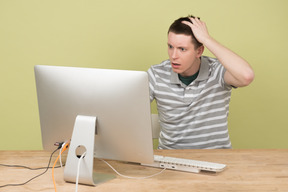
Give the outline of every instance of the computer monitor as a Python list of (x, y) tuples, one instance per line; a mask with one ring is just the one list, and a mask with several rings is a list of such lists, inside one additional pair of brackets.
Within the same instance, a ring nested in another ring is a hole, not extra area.
[(55, 66), (37, 65), (34, 67), (37, 93), (43, 148), (45, 150), (55, 150), (54, 143), (67, 141), (71, 138), (75, 121), (77, 116), (81, 116), (96, 117), (96, 123), (94, 153), (94, 157), (124, 161), (142, 163), (151, 163), (153, 160), (153, 147), (151, 121), (151, 117), (148, 76), (146, 72), (140, 71), (104, 69)]

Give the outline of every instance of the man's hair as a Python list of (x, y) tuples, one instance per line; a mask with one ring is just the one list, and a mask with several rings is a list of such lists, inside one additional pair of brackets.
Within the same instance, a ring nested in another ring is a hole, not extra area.
[[(191, 29), (188, 25), (182, 23), (182, 21), (187, 21), (191, 23), (192, 23), (190, 19), (189, 19), (190, 17), (195, 18), (194, 16), (190, 15), (186, 17), (182, 17), (174, 21), (169, 28), (168, 33), (171, 32), (175, 33), (176, 34), (182, 34), (187, 35), (192, 37), (192, 43), (194, 44), (195, 48), (196, 49), (203, 45), (203, 44), (198, 41), (195, 37)], [(199, 16), (198, 19), (200, 19)]]

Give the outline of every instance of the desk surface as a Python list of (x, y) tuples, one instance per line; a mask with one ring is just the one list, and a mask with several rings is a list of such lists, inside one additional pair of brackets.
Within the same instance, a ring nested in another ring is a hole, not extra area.
[[(151, 191), (163, 192), (172, 191), (188, 191), (199, 192), (203, 191), (236, 192), (240, 191), (267, 192), (282, 191), (288, 192), (288, 149), (268, 150), (245, 150), (225, 149), (223, 150), (156, 150), (155, 154), (199, 160), (223, 163), (227, 165), (227, 169), (220, 173), (215, 174), (207, 173), (201, 173), (197, 174), (166, 170), (163, 173), (152, 178), (142, 180), (136, 179), (128, 179), (118, 176), (114, 179), (94, 187), (89, 186), (79, 185), (78, 192), (95, 191), (99, 192), (108, 191), (126, 192)], [(50, 154), (49, 152), (41, 151), (0, 151), (0, 164), (15, 164), (24, 165), (32, 167), (43, 167), (47, 166)], [(0, 166), (0, 185), (11, 183), (19, 183), (23, 182), (44, 171), (42, 170), (33, 171), (25, 169), (4, 167)], [(0, 191), (54, 191), (52, 179), (51, 168), (48, 172), (23, 186), (0, 188)], [(119, 172), (125, 175), (140, 177), (150, 175), (159, 172), (159, 169), (121, 162), (115, 161), (109, 161)], [(57, 191), (75, 191), (75, 184), (67, 183), (63, 180), (63, 170), (60, 168), (55, 169), (55, 176)], [(99, 161), (95, 161), (96, 171), (115, 174), (108, 166)], [(57, 157), (53, 157), (52, 164)]]

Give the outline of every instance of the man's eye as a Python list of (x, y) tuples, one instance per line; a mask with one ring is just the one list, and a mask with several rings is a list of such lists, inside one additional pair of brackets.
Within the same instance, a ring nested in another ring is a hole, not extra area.
[(184, 48), (180, 48), (181, 51), (186, 51), (186, 49)]
[(170, 45), (168, 45), (168, 47), (169, 49), (174, 48)]

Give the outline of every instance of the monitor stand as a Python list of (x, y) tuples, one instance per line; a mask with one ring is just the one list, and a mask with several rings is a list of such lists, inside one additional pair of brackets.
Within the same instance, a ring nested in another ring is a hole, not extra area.
[(116, 177), (110, 174), (94, 173), (94, 148), (96, 128), (96, 117), (88, 116), (84, 116), (78, 115), (76, 118), (73, 132), (68, 153), (68, 154), (64, 171), (64, 181), (76, 183), (76, 180), (78, 168), (78, 163), (81, 155), (85, 152), (87, 152), (81, 161), (81, 166), (79, 170), (79, 176), (78, 183), (88, 185), (96, 185), (107, 181)]

